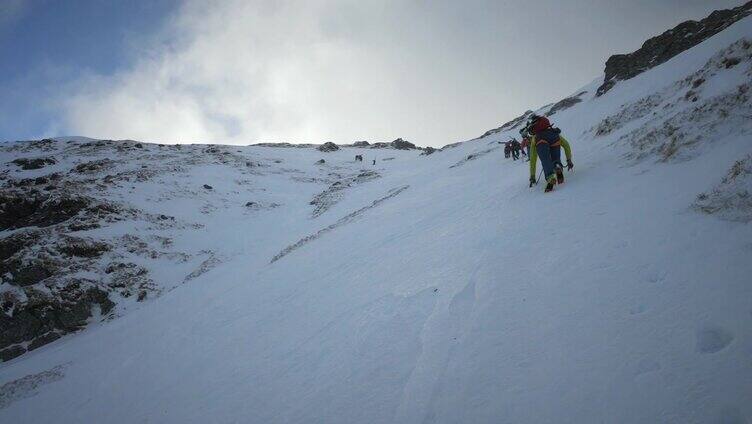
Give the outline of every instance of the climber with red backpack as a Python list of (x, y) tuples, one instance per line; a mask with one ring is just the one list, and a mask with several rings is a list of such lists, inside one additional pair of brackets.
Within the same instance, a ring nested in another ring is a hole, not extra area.
[(530, 151), (530, 141), (529, 136), (525, 135), (524, 135), (522, 139), (521, 146), (521, 150), (523, 155), (527, 157), (526, 161), (529, 161)]
[(556, 184), (564, 184), (563, 166), (561, 162), (561, 148), (564, 148), (567, 161), (567, 169), (571, 171), (574, 167), (572, 160), (571, 148), (568, 142), (560, 133), (560, 129), (553, 127), (550, 122), (546, 117), (533, 114), (529, 119), (524, 131), (530, 136), (530, 187), (537, 183), (536, 176), (536, 170), (537, 158), (540, 158), (546, 182), (545, 192), (551, 192)]

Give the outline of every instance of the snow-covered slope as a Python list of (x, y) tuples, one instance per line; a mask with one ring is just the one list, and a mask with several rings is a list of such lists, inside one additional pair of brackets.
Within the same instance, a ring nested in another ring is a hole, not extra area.
[[(153, 243), (167, 236), (169, 255), (148, 259), (135, 252), (131, 260), (149, 271), (155, 284), (166, 284), (161, 295), (116, 319), (97, 324), (0, 365), (0, 419), (4, 422), (370, 422), (720, 422), (743, 423), (752, 419), (752, 234), (749, 192), (752, 188), (750, 96), (752, 19), (746, 18), (697, 46), (595, 98), (596, 83), (575, 92), (582, 100), (552, 116), (573, 145), (575, 170), (551, 195), (527, 186), (527, 163), (504, 161), (498, 142), (517, 134), (514, 127), (425, 156), (413, 151), (380, 150), (376, 167), (369, 162), (376, 149), (344, 149), (329, 154), (307, 149), (255, 147), (194, 147), (218, 151), (180, 155), (176, 149), (143, 144), (141, 154), (129, 143), (121, 167), (142, 163), (157, 173), (140, 183), (135, 175), (101, 191), (112, 202), (131, 206), (132, 216), (104, 227), (117, 255), (119, 237), (132, 233)], [(158, 224), (161, 213), (175, 218), (163, 227)], [(257, 176), (245, 162), (264, 164)], [(359, 152), (367, 156), (364, 164), (350, 162)], [(335, 179), (351, 187), (336, 190)]]

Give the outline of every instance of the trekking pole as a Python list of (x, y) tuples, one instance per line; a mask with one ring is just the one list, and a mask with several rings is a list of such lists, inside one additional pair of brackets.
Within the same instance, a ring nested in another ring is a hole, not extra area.
[(542, 175), (544, 170), (540, 170), (542, 171), (540, 172), (538, 178), (535, 183), (535, 185), (537, 185)]

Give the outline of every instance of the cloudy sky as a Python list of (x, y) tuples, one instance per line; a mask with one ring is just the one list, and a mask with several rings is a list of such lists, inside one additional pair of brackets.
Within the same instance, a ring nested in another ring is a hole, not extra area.
[(687, 19), (700, 19), (716, 9), (738, 6), (742, 0), (577, 0), (415, 1), (323, 0), (287, 1), (221, 0), (0, 0), (0, 141), (65, 135), (166, 142), (211, 142), (244, 144), (263, 141), (316, 142), (387, 141), (400, 137), (424, 146), (437, 146), (474, 137), (530, 109), (560, 99), (602, 75), (604, 62), (612, 54), (633, 51), (645, 40)]

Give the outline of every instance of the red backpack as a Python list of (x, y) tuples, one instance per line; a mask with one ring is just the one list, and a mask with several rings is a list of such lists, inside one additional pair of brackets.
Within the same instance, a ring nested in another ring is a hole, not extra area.
[(542, 131), (543, 131), (552, 127), (549, 120), (545, 117), (542, 116), (537, 119), (534, 123), (531, 129), (533, 133), (533, 134), (537, 134)]

